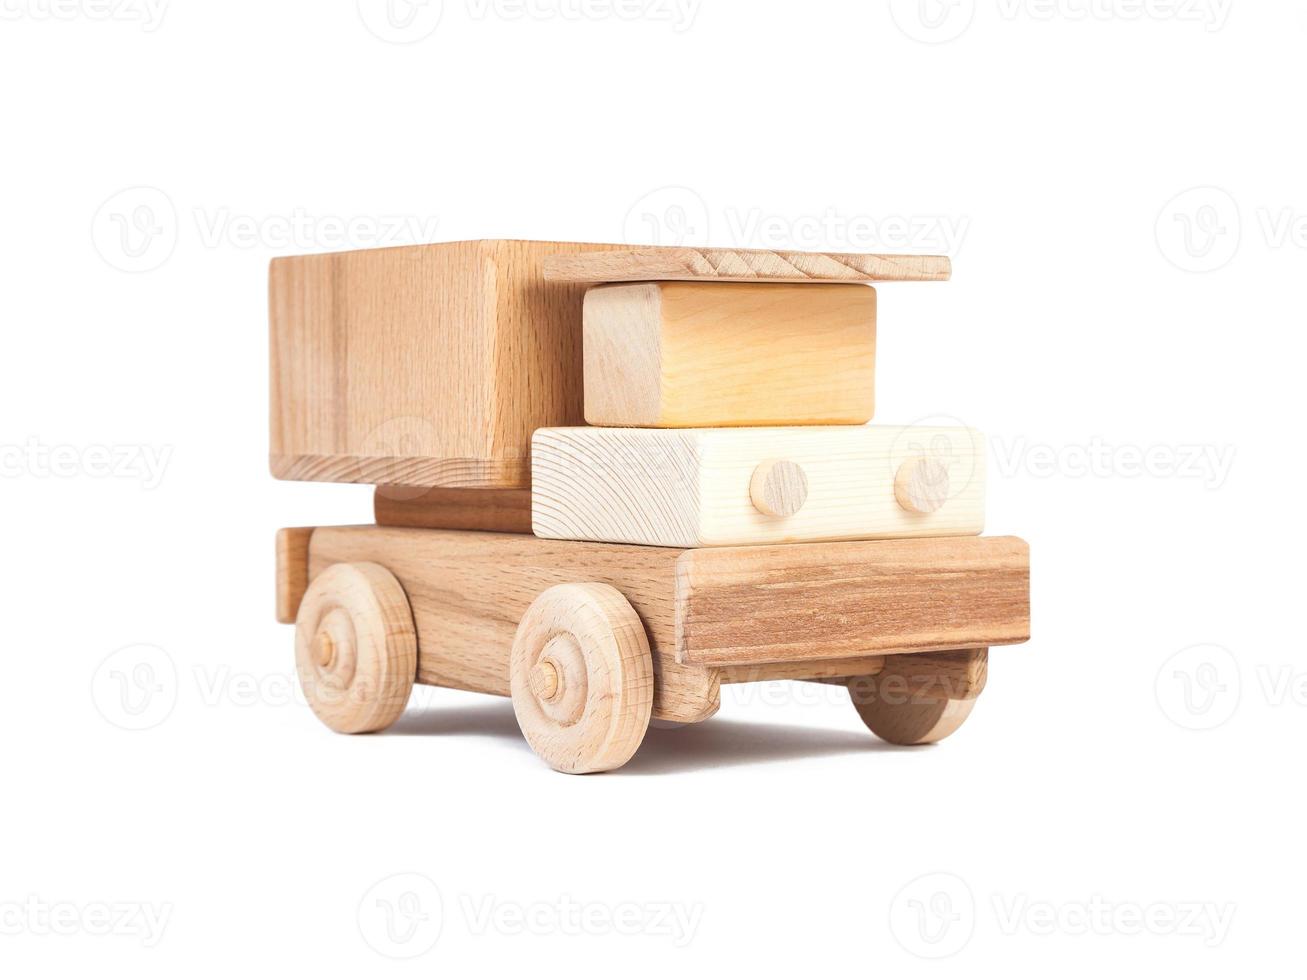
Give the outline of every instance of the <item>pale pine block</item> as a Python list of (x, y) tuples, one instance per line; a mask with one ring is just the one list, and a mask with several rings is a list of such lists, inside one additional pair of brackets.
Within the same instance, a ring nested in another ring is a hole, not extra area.
[(654, 282), (591, 288), (584, 301), (585, 421), (597, 426), (692, 427), (866, 423), (874, 413), (876, 294), (872, 287), (856, 284), (798, 285), (730, 283)]
[[(689, 548), (716, 546), (980, 534), (984, 525), (984, 446), (980, 433), (966, 428), (868, 426), (807, 426), (705, 429), (558, 428), (537, 430), (533, 442), (532, 525), (538, 537)], [(771, 516), (754, 497), (758, 467), (775, 468), (779, 460), (801, 469), (807, 493), (791, 516)], [(947, 487), (931, 487), (931, 497), (942, 502), (928, 513), (907, 509), (896, 495), (896, 476), (905, 465), (917, 468), (923, 457), (933, 462), (930, 471), (946, 473)]]

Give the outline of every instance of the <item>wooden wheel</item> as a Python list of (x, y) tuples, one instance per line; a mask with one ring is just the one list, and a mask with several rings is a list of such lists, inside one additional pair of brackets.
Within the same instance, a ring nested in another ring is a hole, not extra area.
[(366, 562), (332, 564), (310, 583), (296, 617), (296, 662), (299, 681), (311, 708), (326, 725), (337, 732), (354, 734), (382, 730), (395, 721), (405, 708), (416, 677), (417, 659), (416, 630), (407, 597), (396, 578), (381, 565)]
[(867, 727), (882, 740), (899, 745), (916, 745), (938, 742), (956, 731), (968, 717), (976, 699), (983, 690), (987, 675), (987, 650), (977, 650), (889, 657), (885, 668), (877, 675), (850, 678), (847, 683), (854, 706)]
[(568, 584), (547, 589), (533, 601), (521, 621), (514, 640), (510, 664), (511, 695), (518, 723), (531, 748), (554, 769), (572, 774), (616, 769), (628, 761), (642, 741), (650, 721), (654, 688), (652, 659), (646, 633), (635, 611), (617, 589), (601, 584)]

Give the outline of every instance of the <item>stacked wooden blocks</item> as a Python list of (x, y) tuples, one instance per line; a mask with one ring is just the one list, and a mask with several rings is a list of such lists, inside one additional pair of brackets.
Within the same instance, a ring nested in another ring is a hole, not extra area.
[(511, 696), (527, 741), (555, 768), (574, 773), (616, 768), (633, 754), (651, 718), (696, 723), (717, 711), (720, 684), (781, 678), (846, 683), (867, 726), (891, 742), (937, 741), (959, 726), (985, 684), (988, 646), (1024, 642), (1029, 632), (1028, 550), (1018, 538), (983, 538), (984, 454), (979, 434), (965, 428), (869, 426), (875, 407), (877, 282), (946, 280), (947, 258), (488, 241), (281, 259), (272, 267), (272, 470), (279, 478), (374, 483), (376, 526), (283, 530), (278, 546), (278, 616), (297, 625), (297, 664), (310, 705), (336, 731), (372, 731), (396, 719), (414, 682)]
[(741, 283), (703, 280), (599, 285), (584, 296), (584, 411), (589, 427), (541, 428), (533, 438), (533, 530), (539, 537), (693, 548), (715, 546), (977, 534), (983, 527), (983, 456), (978, 435), (966, 429), (868, 427), (874, 411), (877, 293), (871, 285), (844, 283)]

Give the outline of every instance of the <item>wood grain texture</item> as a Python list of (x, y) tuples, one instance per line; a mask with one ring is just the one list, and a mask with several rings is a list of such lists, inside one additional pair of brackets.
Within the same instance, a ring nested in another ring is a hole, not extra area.
[(528, 457), (531, 432), (542, 425), (579, 424), (583, 419), (581, 320), (584, 286), (544, 282), (543, 261), (550, 254), (603, 250), (612, 246), (516, 241), (473, 241), (275, 259), (270, 267), (271, 467), (274, 476), (285, 479), (421, 486), (525, 488), (529, 485)]
[(1029, 556), (1027, 543), (1011, 537), (951, 538), (837, 543), (761, 548), (703, 549), (683, 552), (677, 563), (678, 593), (676, 622), (678, 658), (685, 664), (723, 666), (965, 649), (1020, 643), (1029, 638)]
[(531, 533), (531, 494), (529, 490), (422, 488), (381, 486), (374, 493), (375, 520), (378, 525), (474, 530), (519, 533)]
[(695, 427), (766, 425), (864, 424), (874, 415), (876, 290), (860, 284), (809, 286), (776, 284), (656, 282), (598, 287), (587, 292), (584, 304), (585, 419), (594, 426)]
[(595, 251), (584, 255), (558, 255), (545, 261), (545, 276), (549, 281), (591, 283), (674, 280), (809, 282), (943, 281), (951, 277), (951, 260), (943, 256), (823, 253), (769, 250), (681, 247), (645, 247)]
[(314, 529), (310, 527), (282, 528), (277, 532), (275, 549), (276, 561), (276, 617), (278, 622), (284, 624), (294, 623), (301, 602), (309, 583), (308, 575), (309, 545)]
[[(716, 546), (978, 534), (984, 519), (984, 447), (979, 433), (961, 428), (817, 426), (722, 429), (629, 429), (585, 427), (538, 430), (533, 441), (533, 530), (540, 537), (694, 548)], [(779, 457), (803, 467), (809, 489), (803, 508), (788, 518), (770, 517), (755, 508), (750, 492), (751, 479), (760, 462)], [(902, 460), (921, 454), (924, 445), (949, 471), (949, 500), (930, 514), (911, 513), (900, 506), (895, 495), (895, 475)]]
[(624, 765), (638, 748), (650, 724), (654, 679), (650, 648), (639, 616), (619, 591), (602, 583), (576, 583), (551, 587), (539, 595), (525, 611), (514, 638), (510, 663), (511, 696), (519, 726), (534, 751), (555, 770), (575, 774), (608, 771)]
[(765, 460), (756, 467), (751, 477), (749, 490), (752, 503), (759, 512), (766, 516), (783, 518), (792, 516), (802, 509), (807, 500), (808, 484), (806, 475), (802, 467), (790, 460)]
[(336, 562), (376, 562), (392, 571), (407, 593), (417, 628), (419, 656), (417, 678), (422, 683), (500, 695), (509, 695), (509, 659), (516, 630), (528, 607), (542, 591), (556, 585), (596, 582), (617, 588), (640, 616), (652, 648), (656, 681), (653, 717), (678, 722), (697, 722), (713, 715), (719, 704), (717, 672), (679, 664), (676, 657), (676, 561), (680, 553), (674, 550), (571, 542), (547, 542), (529, 535), (369, 526), (318, 528), (313, 536), (310, 563), (311, 575)]
[(938, 459), (918, 455), (904, 461), (897, 469), (894, 482), (895, 497), (901, 507), (912, 513), (924, 514), (933, 513), (946, 503), (950, 495), (950, 481), (948, 467)]
[[(277, 455), (271, 462), (271, 473), (277, 479), (293, 481), (351, 483), (476, 489), (487, 488), (524, 488), (530, 485), (529, 461), (525, 459), (498, 460), (418, 457), (386, 455), (341, 454), (322, 454)], [(397, 443), (413, 445), (408, 435), (398, 435)]]

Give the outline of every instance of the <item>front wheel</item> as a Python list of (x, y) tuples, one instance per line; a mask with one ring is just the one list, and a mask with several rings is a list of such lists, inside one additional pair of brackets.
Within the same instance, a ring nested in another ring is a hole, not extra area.
[(524, 615), (515, 636), (510, 663), (510, 685), (514, 710), (521, 730), (535, 753), (555, 770), (567, 773), (589, 773), (615, 769), (626, 763), (641, 744), (650, 722), (654, 688), (652, 658), (645, 630), (637, 614), (619, 591), (605, 584), (558, 585), (538, 595)]

